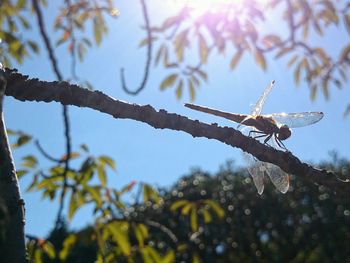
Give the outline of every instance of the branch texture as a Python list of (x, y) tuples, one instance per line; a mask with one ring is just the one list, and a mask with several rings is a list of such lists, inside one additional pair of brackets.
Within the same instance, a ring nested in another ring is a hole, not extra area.
[(3, 70), (0, 63), (0, 199), (1, 205), (3, 202), (5, 206), (2, 211), (1, 215), (2, 223), (0, 229), (1, 233), (0, 248), (0, 257), (3, 262), (9, 262), (20, 263), (25, 262), (25, 249), (24, 226), (25, 222), (24, 215), (24, 204), (23, 199), (21, 199), (19, 186), (14, 163), (6, 131), (3, 114), (3, 98), (6, 87), (6, 81)]
[(344, 196), (350, 196), (350, 185), (340, 181), (335, 173), (329, 171), (317, 169), (307, 164), (302, 162), (290, 152), (283, 152), (267, 146), (250, 137), (244, 136), (241, 132), (229, 127), (222, 127), (215, 124), (209, 124), (187, 118), (178, 114), (170, 113), (162, 109), (158, 111), (149, 105), (142, 106), (117, 100), (99, 91), (92, 91), (64, 82), (48, 82), (35, 79), (30, 79), (14, 70), (7, 69), (7, 78), (8, 86), (5, 95), (10, 96), (22, 101), (27, 101), (50, 102), (56, 101), (64, 105), (74, 105), (80, 107), (87, 107), (110, 115), (118, 119), (130, 119), (146, 123), (157, 129), (168, 129), (185, 132), (195, 137), (204, 137), (210, 139), (214, 139), (236, 148), (240, 148), (244, 151), (253, 155), (259, 160), (277, 165), (286, 172), (304, 180), (309, 180), (317, 184), (326, 186), (337, 195)]

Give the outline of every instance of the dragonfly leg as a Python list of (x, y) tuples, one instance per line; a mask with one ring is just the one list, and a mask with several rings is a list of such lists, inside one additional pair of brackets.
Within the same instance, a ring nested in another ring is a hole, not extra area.
[(255, 139), (267, 137), (264, 140), (264, 144), (270, 147), (272, 147), (268, 142), (270, 139), (272, 135), (273, 134), (267, 134), (263, 132), (259, 131), (252, 131), (250, 132), (261, 134), (261, 135), (254, 136), (253, 138)]
[[(266, 135), (267, 134), (261, 131), (256, 130), (252, 130), (250, 131), (249, 132), (248, 136), (252, 136), (250, 135), (254, 133), (262, 134)], [(256, 138), (255, 136), (254, 138)]]
[(269, 141), (272, 136), (272, 134), (270, 134), (265, 138), (264, 143), (265, 144), (270, 146), (267, 142)]
[(254, 139), (261, 138), (269, 136), (270, 135), (264, 134), (256, 136), (253, 137)]
[(283, 143), (282, 141), (275, 137), (275, 140), (279, 147), (287, 151), (288, 153), (289, 151)]

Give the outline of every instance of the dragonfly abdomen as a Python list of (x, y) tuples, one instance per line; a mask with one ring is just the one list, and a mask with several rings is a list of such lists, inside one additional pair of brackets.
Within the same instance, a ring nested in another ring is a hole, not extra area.
[(218, 110), (201, 106), (187, 103), (183, 105), (188, 108), (202, 112), (208, 113), (217, 116), (222, 117), (228, 119), (237, 123), (241, 123), (242, 121), (248, 117), (248, 115), (244, 114), (238, 114), (225, 112)]

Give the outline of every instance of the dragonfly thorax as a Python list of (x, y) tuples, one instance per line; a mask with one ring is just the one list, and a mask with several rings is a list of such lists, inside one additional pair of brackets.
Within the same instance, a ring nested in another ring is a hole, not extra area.
[(283, 126), (279, 127), (279, 131), (276, 134), (277, 139), (281, 140), (285, 140), (289, 138), (291, 136), (291, 132), (290, 128), (286, 125), (281, 125)]

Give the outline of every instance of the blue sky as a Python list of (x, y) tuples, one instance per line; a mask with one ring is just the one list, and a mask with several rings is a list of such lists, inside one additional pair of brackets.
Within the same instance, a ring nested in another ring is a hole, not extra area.
[[(195, 103), (232, 112), (249, 113), (251, 108), (270, 81), (276, 79), (276, 85), (268, 98), (263, 113), (283, 112), (323, 111), (325, 116), (320, 122), (312, 126), (295, 129), (291, 138), (286, 141), (286, 147), (302, 160), (316, 162), (327, 159), (329, 151), (336, 150), (343, 156), (348, 157), (350, 152), (348, 134), (350, 118), (344, 119), (343, 113), (350, 100), (350, 90), (348, 85), (341, 90), (331, 86), (330, 100), (326, 101), (320, 93), (315, 102), (309, 100), (309, 90), (305, 82), (297, 88), (293, 80), (293, 73), (287, 69), (285, 61), (277, 61), (270, 59), (268, 69), (265, 73), (257, 67), (250, 55), (245, 55), (235, 71), (229, 71), (230, 58), (213, 55), (206, 69), (210, 76), (208, 83), (203, 85), (198, 92)], [(202, 138), (196, 139), (186, 133), (167, 130), (157, 130), (145, 124), (130, 120), (118, 120), (90, 109), (70, 107), (73, 144), (76, 150), (79, 144), (86, 143), (94, 155), (107, 154), (117, 161), (117, 171), (109, 174), (109, 185), (118, 189), (132, 180), (147, 182), (157, 186), (169, 186), (194, 167), (199, 167), (207, 171), (214, 172), (228, 159), (233, 159), (242, 164), (241, 151), (215, 141)], [(144, 38), (144, 33), (140, 28), (142, 21), (141, 11), (137, 1), (116, 1), (116, 5), (120, 8), (121, 16), (117, 19), (108, 19), (110, 33), (100, 47), (90, 50), (83, 64), (79, 65), (76, 73), (92, 82), (94, 87), (117, 99), (140, 104), (150, 104), (157, 109), (163, 109), (203, 121), (236, 127), (236, 125), (218, 117), (196, 112), (182, 106), (189, 100), (187, 93), (179, 102), (176, 98), (174, 90), (170, 89), (163, 92), (159, 91), (159, 84), (167, 72), (159, 68), (152, 69), (149, 81), (145, 90), (139, 96), (129, 96), (122, 91), (120, 82), (119, 69), (125, 66), (127, 83), (131, 87), (137, 87), (142, 77), (146, 50), (137, 48), (139, 41)], [(16, 130), (23, 130), (39, 139), (41, 143), (48, 152), (59, 155), (63, 154), (64, 148), (61, 108), (59, 104), (20, 102), (8, 97), (5, 103), (5, 115), (7, 127)], [(57, 210), (57, 205), (41, 199), (39, 194), (23, 193), (26, 204), (27, 223), (25, 228), (28, 233), (44, 236), (52, 227)], [(55, 80), (45, 51), (42, 47), (41, 55), (27, 60), (23, 65), (15, 65), (21, 73), (47, 80)], [(341, 43), (348, 41), (348, 36), (342, 30), (331, 29), (328, 37), (320, 39), (315, 38), (314, 42), (338, 53)], [(172, 12), (167, 1), (155, 0), (150, 2), (151, 22), (156, 23)], [(65, 47), (56, 50), (60, 68), (68, 77), (70, 61)], [(71, 226), (77, 228), (91, 221), (90, 209), (82, 209), (73, 220)], [(14, 155), (18, 165), (21, 156), (38, 151), (30, 145), (15, 151)], [(51, 5), (44, 15), (48, 21), (48, 31), (52, 34), (50, 23), (57, 9)], [(35, 29), (29, 33), (34, 38), (41, 38)], [(22, 191), (29, 180), (25, 179), (21, 183)], [(48, 167), (49, 163), (42, 159), (42, 165)]]

